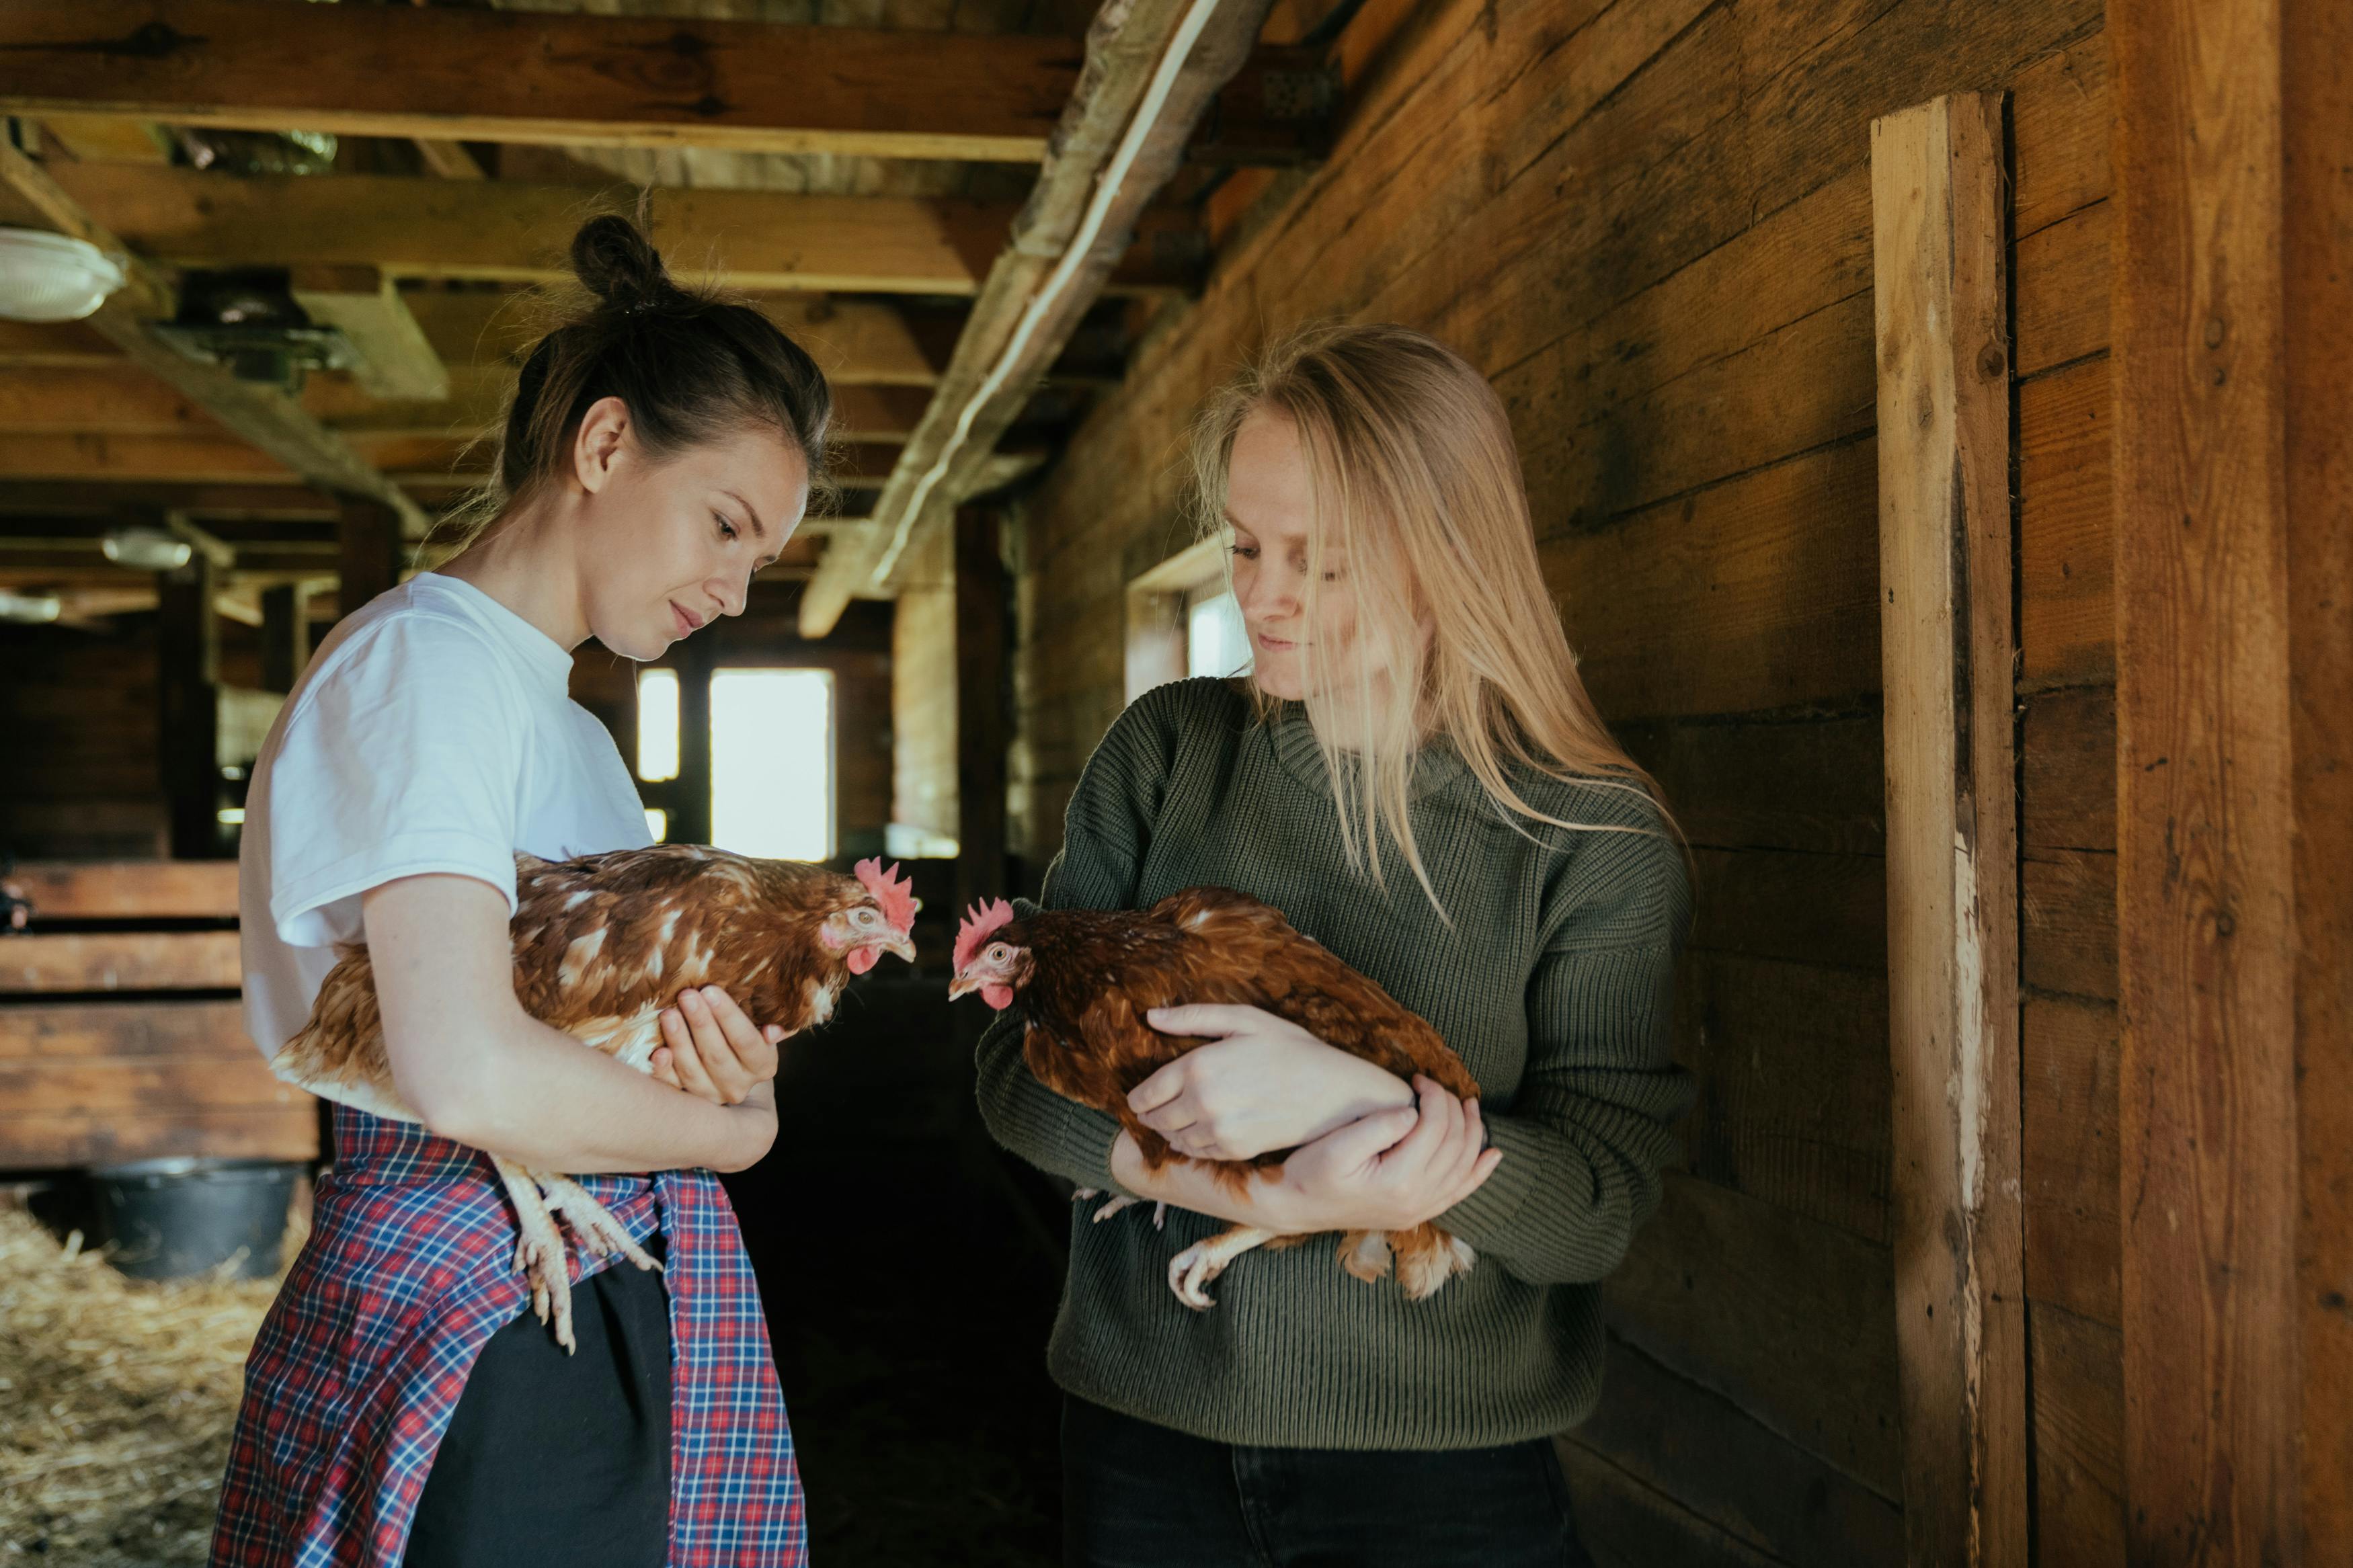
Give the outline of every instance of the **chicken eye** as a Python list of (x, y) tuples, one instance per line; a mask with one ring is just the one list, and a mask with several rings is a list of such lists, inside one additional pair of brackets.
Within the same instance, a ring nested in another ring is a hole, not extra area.
[(872, 924), (876, 918), (876, 911), (868, 908), (860, 908), (855, 911), (854, 918), (857, 923), (867, 925)]
[(1008, 957), (1008, 951), (1003, 943), (992, 945), (987, 953), (988, 960), (993, 963), (1002, 963)]

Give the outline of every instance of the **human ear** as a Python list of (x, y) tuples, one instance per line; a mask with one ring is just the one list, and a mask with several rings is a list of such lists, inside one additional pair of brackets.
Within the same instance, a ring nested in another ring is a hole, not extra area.
[(628, 405), (618, 396), (607, 396), (592, 405), (584, 415), (575, 434), (573, 449), (575, 477), (584, 490), (598, 494), (609, 481), (632, 428)]

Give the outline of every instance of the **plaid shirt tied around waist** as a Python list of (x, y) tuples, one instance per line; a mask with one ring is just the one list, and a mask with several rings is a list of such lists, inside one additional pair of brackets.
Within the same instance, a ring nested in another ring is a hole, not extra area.
[[(249, 1357), (210, 1560), (214, 1568), (396, 1568), (437, 1447), (484, 1342), (529, 1308), (528, 1281), (512, 1268), (518, 1228), (507, 1196), (486, 1156), (411, 1125), (335, 1106), (336, 1168), (319, 1186), (311, 1232), (260, 1329)], [(576, 1178), (638, 1240), (662, 1232), (673, 1356), (672, 1487), (668, 1568), (801, 1568), (807, 1562), (803, 1497), (757, 1288), (727, 1195), (709, 1171)], [(608, 1265), (575, 1249), (570, 1259), (575, 1282)]]

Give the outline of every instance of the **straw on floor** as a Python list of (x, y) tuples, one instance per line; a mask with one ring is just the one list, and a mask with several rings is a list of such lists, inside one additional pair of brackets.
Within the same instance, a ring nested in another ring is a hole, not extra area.
[[(275, 1280), (205, 1279), (155, 1284), (126, 1279), (70, 1237), (65, 1246), (21, 1210), (0, 1210), (0, 1563), (73, 1564), (79, 1568), (173, 1568), (204, 1562), (247, 1350), (277, 1287)], [(290, 1236), (284, 1256), (292, 1257), (300, 1239)]]

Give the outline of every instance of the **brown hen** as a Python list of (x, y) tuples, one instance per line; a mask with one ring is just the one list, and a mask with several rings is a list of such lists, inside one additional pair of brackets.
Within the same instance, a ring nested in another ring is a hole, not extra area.
[[(1186, 1160), (1129, 1108), (1126, 1095), (1163, 1066), (1209, 1040), (1162, 1033), (1145, 1022), (1152, 1008), (1189, 1004), (1247, 1005), (1284, 1017), (1327, 1044), (1409, 1079), (1422, 1073), (1461, 1099), (1478, 1095), (1477, 1081), (1431, 1026), (1317, 942), (1295, 931), (1280, 910), (1229, 889), (1196, 886), (1140, 911), (1049, 910), (1021, 920), (1003, 900), (971, 910), (959, 929), (951, 997), (976, 991), (1000, 1011), (1019, 998), (1025, 1010), (1024, 1060), (1039, 1080), (1066, 1097), (1115, 1116), (1133, 1137), (1150, 1169)], [(1391, 1252), (1408, 1299), (1425, 1299), (1476, 1260), (1470, 1246), (1427, 1221), (1405, 1233), (1348, 1231), (1338, 1244), (1338, 1262), (1350, 1275), (1371, 1283), (1388, 1274)], [(1177, 1254), (1169, 1266), (1169, 1287), (1187, 1306), (1211, 1306), (1205, 1289), (1237, 1256), (1254, 1247), (1292, 1246), (1306, 1237), (1237, 1225)], [(1274, 1151), (1248, 1161), (1197, 1161), (1245, 1195), (1255, 1173), (1279, 1169), (1290, 1151)], [(1097, 1218), (1134, 1201), (1115, 1198)]]
[[(787, 1037), (828, 1018), (849, 977), (870, 970), (885, 952), (913, 961), (910, 932), (919, 903), (895, 865), (884, 872), (876, 858), (859, 863), (854, 878), (803, 862), (761, 859), (693, 845), (663, 845), (554, 862), (517, 855), (517, 910), (511, 923), (517, 997), (528, 1014), (640, 1071), (649, 1071), (662, 1012), (685, 988), (719, 984), (755, 1024), (781, 1026)], [(367, 948), (350, 945), (322, 983), (309, 1022), (273, 1058), (276, 1076), (321, 1096), (396, 1121), (421, 1121), (400, 1097), (389, 1069)], [(623, 1255), (642, 1269), (659, 1267), (578, 1183), (487, 1151), (517, 1211), (520, 1231), (515, 1267), (531, 1279), (533, 1310), (568, 1352), (573, 1349), (566, 1254), (548, 1208), (562, 1209), (582, 1244), (601, 1256)]]

